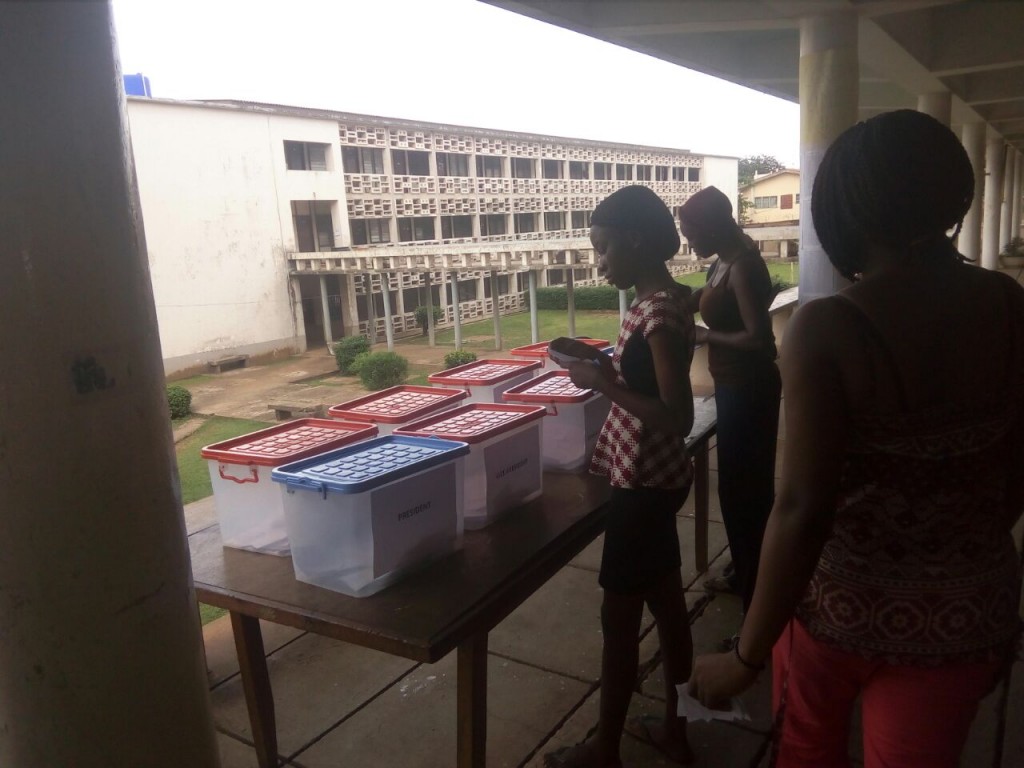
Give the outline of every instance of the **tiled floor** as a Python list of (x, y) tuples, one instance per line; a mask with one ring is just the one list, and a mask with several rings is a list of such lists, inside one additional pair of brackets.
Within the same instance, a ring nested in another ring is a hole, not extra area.
[[(419, 664), (279, 626), (263, 624), (275, 700), (282, 765), (318, 768), (382, 766), (386, 768), (444, 768), (455, 764), (456, 713), (454, 653), (434, 665)], [(493, 631), (489, 640), (488, 735), (487, 767), (540, 767), (546, 751), (582, 740), (596, 724), (601, 642), (599, 615), (601, 596), (596, 580), (601, 546), (597, 540)], [(204, 632), (211, 675), (211, 695), (224, 768), (252, 768), (256, 761), (227, 617), (208, 624)], [(692, 723), (689, 736), (700, 767), (761, 768), (767, 764), (770, 724), (770, 674), (766, 673), (745, 698), (753, 720), (742, 724)], [(1024, 760), (1024, 667), (1018, 662), (1009, 685), (1001, 686), (982, 705), (962, 765), (971, 768), (1023, 768)], [(708, 651), (739, 627), (739, 599), (705, 594), (693, 562), (692, 498), (678, 518), (696, 653)], [(656, 639), (648, 616), (641, 648), (641, 676), (632, 704), (633, 713), (658, 712), (663, 702)], [(624, 764), (637, 768), (673, 765), (656, 751), (630, 736), (623, 737)], [(712, 472), (711, 572), (722, 566), (726, 542), (715, 493), (717, 472)], [(210, 522), (210, 500), (193, 505), (186, 511), (191, 530)], [(854, 766), (860, 765), (856, 733), (850, 739)]]

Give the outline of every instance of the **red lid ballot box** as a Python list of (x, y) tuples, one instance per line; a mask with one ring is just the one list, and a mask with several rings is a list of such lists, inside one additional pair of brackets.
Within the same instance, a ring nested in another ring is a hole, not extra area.
[(510, 404), (474, 403), (409, 424), (394, 433), (467, 442), (470, 449), (465, 461), (464, 482), (464, 522), (467, 529), (480, 529), (507, 512), (539, 496), (542, 490), (541, 437), (542, 421), (546, 412), (543, 407)]
[(466, 400), (467, 394), (464, 390), (410, 385), (400, 385), (366, 395), (328, 408), (328, 416), (345, 421), (369, 423), (376, 426), (380, 435), (388, 435), (396, 428), (410, 422), (458, 406)]
[(285, 423), (203, 447), (201, 454), (208, 462), (215, 504), (224, 545), (278, 555), (289, 555), (289, 546), (284, 519), (281, 488), (271, 481), (271, 472), (274, 467), (377, 436), (377, 430), (372, 424), (344, 422), (326, 419), (304, 418)]
[(575, 386), (566, 371), (552, 371), (543, 374), (515, 388), (506, 391), (503, 396), (506, 402), (544, 406), (547, 412), (544, 422), (542, 440), (542, 456), (544, 468), (552, 471), (575, 472), (586, 470), (605, 419), (610, 408), (610, 400), (591, 389), (582, 389)]

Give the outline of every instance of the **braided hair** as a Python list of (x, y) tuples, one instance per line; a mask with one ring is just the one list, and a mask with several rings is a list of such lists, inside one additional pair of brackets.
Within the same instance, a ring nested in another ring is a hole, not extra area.
[(870, 243), (903, 249), (908, 255), (927, 257), (957, 255), (947, 231), (960, 226), (974, 195), (974, 173), (966, 151), (951, 130), (930, 116), (909, 109), (884, 113), (845, 130), (828, 149), (820, 165), (813, 185), (811, 208), (814, 225), (822, 245), (834, 267), (847, 279), (853, 280), (863, 271), (865, 250)]
[(680, 240), (672, 213), (658, 195), (647, 187), (640, 185), (629, 185), (618, 189), (599, 203), (591, 214), (591, 226), (601, 226), (637, 232), (645, 244), (647, 252), (655, 259), (666, 261), (674, 257), (680, 249)]

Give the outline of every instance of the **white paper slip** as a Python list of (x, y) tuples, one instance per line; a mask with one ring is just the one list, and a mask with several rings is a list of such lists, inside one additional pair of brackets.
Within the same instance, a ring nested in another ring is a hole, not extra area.
[(721, 710), (708, 708), (688, 694), (688, 681), (676, 686), (678, 696), (677, 715), (686, 718), (691, 721), (707, 721), (714, 720), (729, 721), (750, 720), (750, 717), (740, 699), (735, 697), (730, 700), (728, 709)]

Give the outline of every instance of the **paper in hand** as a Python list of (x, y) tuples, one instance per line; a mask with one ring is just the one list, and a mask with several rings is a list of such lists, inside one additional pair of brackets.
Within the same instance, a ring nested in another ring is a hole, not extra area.
[(713, 720), (730, 721), (751, 720), (741, 700), (736, 697), (730, 699), (728, 709), (712, 709), (705, 706), (699, 701), (688, 694), (688, 681), (676, 686), (678, 696), (677, 715), (686, 718), (691, 721), (708, 721)]

